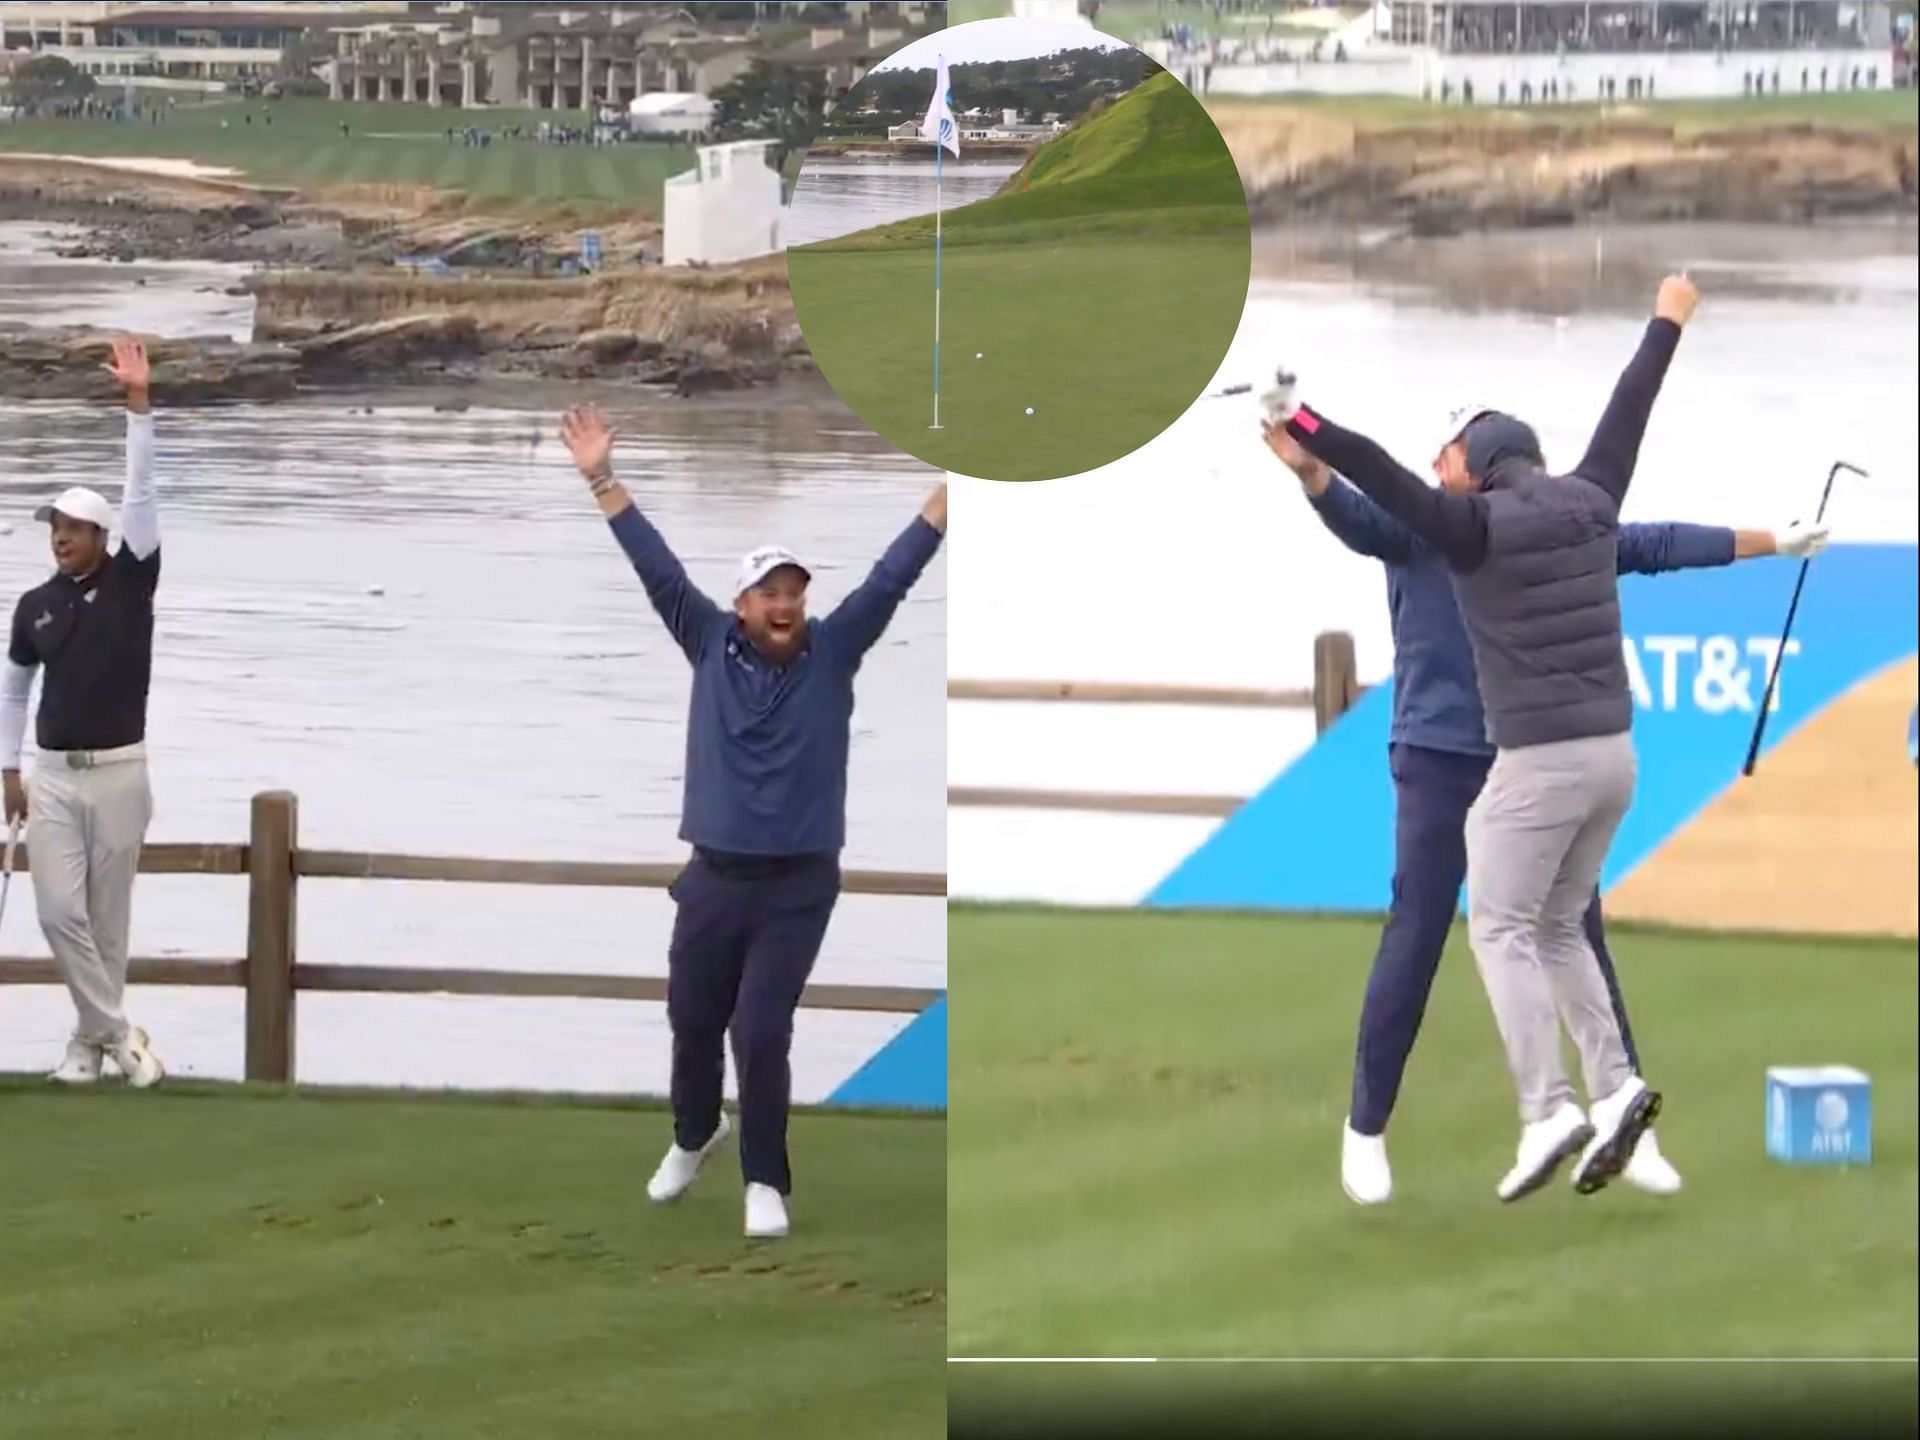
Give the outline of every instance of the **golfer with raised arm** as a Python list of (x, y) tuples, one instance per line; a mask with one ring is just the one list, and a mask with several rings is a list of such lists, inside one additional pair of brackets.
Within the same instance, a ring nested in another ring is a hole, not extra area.
[[(1462, 431), (1469, 491), (1430, 487), (1375, 444), (1301, 405), (1283, 420), (1286, 434), (1439, 552), (1451, 571), (1494, 758), (1465, 823), (1470, 939), (1516, 1085), (1522, 1128), (1514, 1164), (1496, 1187), (1503, 1202), (1529, 1195), (1575, 1152), (1574, 1187), (1590, 1194), (1619, 1174), (1661, 1106), (1661, 1098), (1636, 1072), (1584, 921), (1610, 842), (1632, 798), (1635, 765), (1617, 583), (1619, 516), (1651, 409), (1698, 292), (1677, 275), (1662, 282), (1652, 318), (1580, 462), (1566, 475), (1549, 474), (1533, 429), (1505, 413), (1481, 414)], [(1590, 1113), (1577, 1104), (1559, 1055), (1561, 1023), (1579, 1050)]]
[[(1394, 651), (1393, 709), (1388, 757), (1395, 791), (1395, 860), (1391, 904), (1365, 990), (1341, 1160), (1341, 1187), (1358, 1204), (1383, 1204), (1393, 1192), (1384, 1136), (1455, 914), (1466, 870), (1465, 821), (1493, 759), (1475, 679), (1472, 651), (1445, 560), (1427, 542), (1302, 450), (1283, 429), (1271, 429), (1267, 442), (1296, 475), (1319, 520), (1350, 550), (1384, 562)], [(1819, 553), (1829, 533), (1824, 525), (1794, 525), (1783, 533), (1663, 522), (1620, 526), (1617, 561), (1620, 573), (1656, 574), (1772, 555), (1803, 557)], [(1470, 405), (1451, 408), (1437, 433), (1432, 469), (1442, 490), (1471, 492), (1462, 432), (1493, 407)], [(1608, 989), (1629, 1061), (1637, 1073), (1640, 1059), (1605, 936), (1600, 897), (1596, 890), (1583, 917), (1586, 933)], [(1677, 1193), (1683, 1182), (1648, 1128), (1626, 1162), (1623, 1178), (1637, 1189), (1662, 1196)]]
[(730, 1031), (738, 1080), (746, 1236), (767, 1239), (788, 1233), (790, 1057), (794, 1015), (839, 895), (854, 680), (860, 666), (943, 541), (947, 490), (939, 486), (862, 582), (823, 619), (806, 616), (809, 569), (786, 548), (763, 545), (742, 559), (728, 608), (704, 595), (611, 470), (612, 433), (596, 411), (575, 407), (563, 420), (563, 439), (667, 629), (693, 667), (681, 836), (694, 852), (670, 891), (678, 910), (668, 955), (674, 1139), (647, 1188), (655, 1203), (678, 1199), (729, 1132), (723, 1108), (723, 1041)]
[[(165, 1073), (143, 1030), (130, 1024), (124, 1010), (132, 893), (152, 805), (145, 746), (160, 538), (147, 355), (137, 340), (116, 340), (108, 368), (126, 391), (127, 463), (118, 549), (108, 547), (114, 516), (107, 499), (92, 489), (71, 487), (35, 513), (48, 526), (56, 574), (21, 597), (16, 607), (0, 700), (0, 757), (7, 822), (30, 824), (29, 856), (39, 920), (78, 1016), (64, 1059), (50, 1078), (71, 1085), (99, 1081), (107, 1055), (132, 1087), (149, 1088)], [(39, 756), (29, 784), (23, 784), (20, 763), (35, 671), (45, 671), (36, 728)]]

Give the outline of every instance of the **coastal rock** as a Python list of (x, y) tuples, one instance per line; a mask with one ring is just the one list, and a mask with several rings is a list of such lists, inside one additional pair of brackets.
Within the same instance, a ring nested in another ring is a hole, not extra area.
[[(154, 398), (162, 404), (189, 405), (236, 399), (273, 399), (293, 394), (299, 383), (299, 355), (284, 346), (240, 344), (221, 336), (148, 341)], [(121, 391), (103, 366), (111, 352), (112, 332), (83, 327), (41, 331), (12, 323), (0, 326), (0, 395), (8, 398), (114, 400)]]
[(321, 370), (351, 367), (357, 372), (397, 370), (422, 360), (444, 358), (472, 352), (479, 345), (479, 326), (473, 317), (459, 312), (404, 316), (315, 334), (290, 346), (305, 369)]

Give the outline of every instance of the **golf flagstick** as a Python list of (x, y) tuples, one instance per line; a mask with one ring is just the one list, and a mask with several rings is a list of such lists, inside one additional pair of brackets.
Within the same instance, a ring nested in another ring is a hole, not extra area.
[[(1779, 645), (1775, 653), (1758, 709), (1754, 730), (1742, 770), (1742, 776), (1752, 777), (1763, 740), (1767, 717), (1775, 691), (1781, 667), (1812, 556), (1803, 557), (1789, 604)], [(1827, 476), (1814, 521), (1817, 526), (1823, 518), (1835, 477), (1842, 469), (1865, 478), (1867, 472), (1846, 462), (1835, 462)]]
[(933, 417), (930, 429), (940, 430), (939, 413), (942, 230), (943, 205), (942, 200), (942, 182), (944, 145), (936, 145), (936, 254), (934, 306), (933, 357)]
[(943, 163), (945, 151), (950, 147), (957, 157), (959, 152), (956, 123), (951, 110), (948, 68), (943, 55), (937, 58), (934, 94), (919, 128), (920, 136), (936, 144), (936, 230), (933, 353), (933, 416), (930, 430), (942, 429), (939, 418), (942, 263), (943, 251)]

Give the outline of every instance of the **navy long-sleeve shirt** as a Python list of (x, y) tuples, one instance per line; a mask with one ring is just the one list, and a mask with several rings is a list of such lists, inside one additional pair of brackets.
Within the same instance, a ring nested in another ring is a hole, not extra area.
[(663, 621), (693, 667), (681, 838), (703, 849), (734, 855), (793, 856), (838, 853), (845, 843), (845, 805), (854, 676), (900, 604), (940, 547), (942, 533), (917, 516), (892, 543), (864, 581), (825, 618), (808, 620), (808, 643), (789, 663), (776, 666), (756, 652), (731, 610), (722, 608), (695, 586), (663, 537), (635, 506), (611, 518), (610, 526)]
[[(1385, 563), (1394, 651), (1394, 705), (1390, 741), (1453, 753), (1491, 754), (1470, 644), (1454, 593), (1449, 563), (1439, 551), (1356, 489), (1337, 478), (1311, 504), (1330, 531), (1350, 549)], [(1669, 523), (1621, 525), (1618, 534), (1619, 572), (1650, 574), (1679, 569), (1723, 566), (1734, 560), (1734, 531), (1726, 528)]]

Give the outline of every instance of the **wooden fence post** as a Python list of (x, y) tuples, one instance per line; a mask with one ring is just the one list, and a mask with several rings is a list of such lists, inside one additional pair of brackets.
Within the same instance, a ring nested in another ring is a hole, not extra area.
[(246, 1036), (245, 1073), (248, 1081), (290, 1082), (294, 1073), (295, 1035), (295, 993), (293, 985), (296, 927), (297, 797), (287, 792), (266, 792), (253, 797), (248, 857), (249, 907), (246, 989)]
[(1324, 733), (1354, 702), (1359, 692), (1354, 642), (1350, 632), (1323, 632), (1315, 638), (1313, 702), (1317, 733)]

